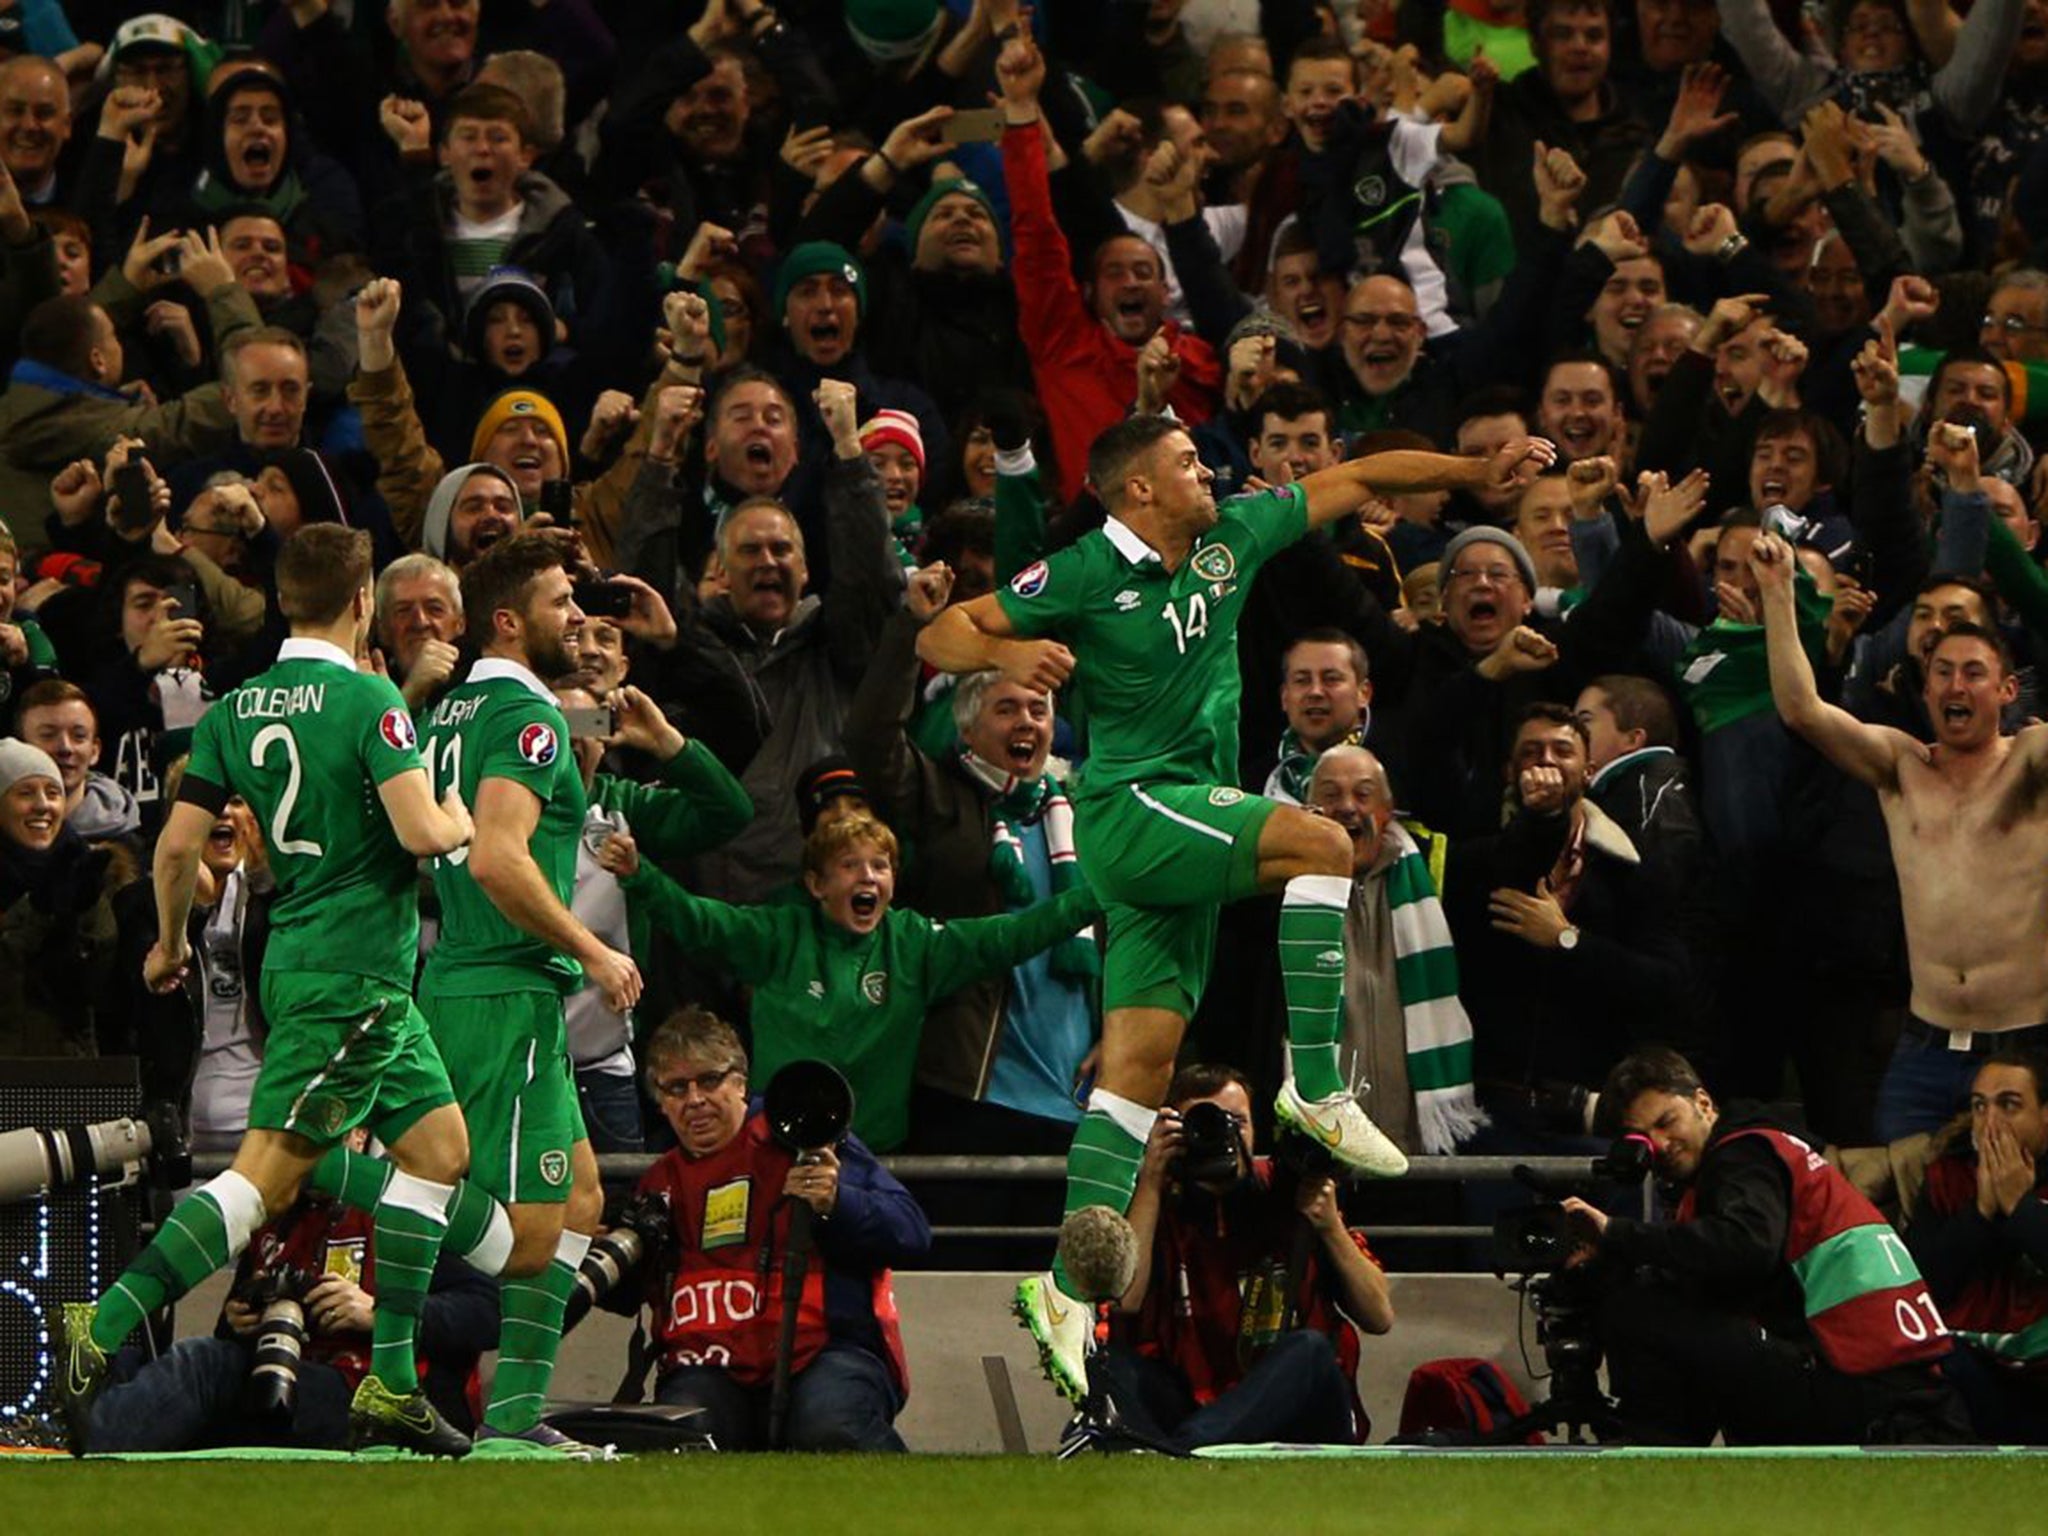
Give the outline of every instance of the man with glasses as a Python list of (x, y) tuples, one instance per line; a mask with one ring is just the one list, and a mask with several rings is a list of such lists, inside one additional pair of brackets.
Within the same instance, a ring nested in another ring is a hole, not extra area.
[(783, 1309), (779, 1261), (797, 1202), (813, 1211), (816, 1251), (798, 1299), (786, 1436), (789, 1450), (903, 1452), (907, 1447), (892, 1425), (907, 1395), (907, 1376), (889, 1266), (912, 1261), (930, 1249), (931, 1229), (912, 1196), (851, 1133), (833, 1146), (793, 1150), (778, 1143), (758, 1102), (750, 1102), (749, 1059), (732, 1027), (703, 1009), (688, 1008), (664, 1022), (647, 1042), (646, 1082), (679, 1144), (647, 1171), (638, 1192), (665, 1200), (676, 1227), (673, 1267), (648, 1277), (644, 1301), (653, 1308), (658, 1403), (700, 1408), (719, 1450), (747, 1450), (766, 1446), (767, 1411)]
[(1979, 341), (1984, 350), (2007, 363), (2035, 364), (2048, 363), (2048, 272), (2032, 269), (2018, 269), (2003, 276), (1991, 294), (1980, 326)]

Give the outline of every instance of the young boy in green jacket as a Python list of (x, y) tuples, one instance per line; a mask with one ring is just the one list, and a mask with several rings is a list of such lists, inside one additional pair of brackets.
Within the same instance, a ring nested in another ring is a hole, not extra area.
[(629, 836), (608, 838), (598, 859), (684, 949), (717, 957), (730, 974), (753, 986), (752, 1020), (755, 1076), (763, 1083), (789, 1061), (810, 1058), (825, 1060), (843, 1072), (856, 1093), (852, 1129), (876, 1152), (892, 1150), (907, 1138), (912, 1075), (923, 1019), (931, 1002), (978, 978), (1003, 973), (1094, 920), (1100, 905), (1085, 883), (1023, 911), (938, 924), (916, 912), (891, 909), (898, 849), (891, 829), (870, 815), (856, 814), (823, 824), (805, 841), (804, 880), (813, 902), (805, 906), (735, 906), (687, 893), (649, 862), (642, 862)]

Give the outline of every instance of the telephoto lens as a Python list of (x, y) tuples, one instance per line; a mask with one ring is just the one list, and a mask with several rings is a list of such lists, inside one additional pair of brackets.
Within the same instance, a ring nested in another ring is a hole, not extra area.
[(255, 1345), (254, 1360), (246, 1390), (247, 1411), (259, 1417), (289, 1422), (295, 1411), (299, 1367), (307, 1337), (302, 1298), (304, 1277), (288, 1270), (266, 1278)]

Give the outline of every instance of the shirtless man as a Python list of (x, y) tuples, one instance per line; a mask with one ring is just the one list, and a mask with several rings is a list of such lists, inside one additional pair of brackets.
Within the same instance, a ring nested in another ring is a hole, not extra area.
[(1774, 700), (1783, 719), (1843, 771), (1876, 789), (1886, 820), (1900, 887), (1911, 975), (1911, 1013), (1879, 1093), (1875, 1122), (1881, 1142), (1939, 1127), (1963, 1106), (1980, 1059), (1991, 1051), (2048, 1041), (2048, 785), (2048, 727), (2035, 725), (2011, 737), (2000, 735), (2001, 711), (2018, 692), (2009, 650), (1998, 633), (1965, 623), (1949, 627), (1927, 662), (1924, 701), (1936, 735), (1931, 746), (1895, 729), (1866, 724), (1821, 699), (1795, 630), (1791, 548), (1774, 534), (1759, 538), (1750, 558), (1762, 596)]

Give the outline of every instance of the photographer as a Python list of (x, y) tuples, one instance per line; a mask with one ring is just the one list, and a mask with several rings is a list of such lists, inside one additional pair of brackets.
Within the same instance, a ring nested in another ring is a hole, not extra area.
[(1612, 1069), (1602, 1090), (1601, 1115), (1617, 1130), (1649, 1139), (1658, 1180), (1681, 1191), (1674, 1221), (1651, 1224), (1609, 1215), (1574, 1197), (1563, 1203), (1575, 1230), (1590, 1242), (1604, 1287), (1600, 1326), (1625, 1438), (1634, 1443), (1705, 1445), (1719, 1433), (1728, 1444), (1965, 1444), (1974, 1437), (1943, 1363), (1954, 1343), (1907, 1249), (1873, 1206), (1801, 1138), (1747, 1105), (1722, 1112), (1685, 1058), (1666, 1048), (1645, 1048)]
[(930, 1247), (930, 1228), (914, 1200), (855, 1136), (799, 1155), (778, 1143), (759, 1104), (749, 1102), (747, 1055), (730, 1025), (694, 1007), (667, 1020), (647, 1043), (647, 1082), (679, 1143), (642, 1180), (637, 1195), (665, 1201), (673, 1219), (674, 1249), (648, 1278), (645, 1300), (653, 1309), (657, 1402), (702, 1408), (720, 1450), (759, 1449), (764, 1444), (781, 1313), (780, 1278), (796, 1201), (807, 1203), (815, 1217), (815, 1254), (801, 1291), (791, 1370), (786, 1445), (795, 1450), (904, 1451), (892, 1422), (906, 1399), (908, 1383), (889, 1266), (915, 1259)]
[(1370, 1427), (1355, 1386), (1360, 1344), (1346, 1318), (1369, 1333), (1384, 1334), (1395, 1321), (1386, 1279), (1359, 1233), (1346, 1228), (1333, 1180), (1319, 1173), (1298, 1175), (1250, 1152), (1250, 1089), (1243, 1074), (1227, 1066), (1189, 1065), (1175, 1075), (1148, 1141), (1128, 1217), (1137, 1242), (1137, 1269), (1117, 1308), (1131, 1325), (1127, 1348), (1115, 1344), (1095, 1365), (1119, 1413), (1140, 1432), (1181, 1452), (1228, 1442), (1363, 1443)]
[[(349, 1399), (369, 1368), (375, 1270), (371, 1256), (372, 1216), (310, 1193), (254, 1233), (241, 1261), (214, 1335), (182, 1339), (160, 1357), (149, 1358), (141, 1346), (126, 1347), (115, 1358), (109, 1383), (93, 1401), (84, 1451), (91, 1453), (179, 1451), (218, 1445), (287, 1444), (304, 1449), (347, 1449)], [(478, 1358), (496, 1344), (499, 1318), (495, 1284), (448, 1254), (438, 1263), (419, 1320), (421, 1387), (449, 1423), (471, 1432)], [(281, 1312), (301, 1327), (303, 1340), (293, 1382), (254, 1368), (273, 1360), (271, 1334)], [(359, 1129), (347, 1139), (352, 1151), (362, 1152), (369, 1135)]]

